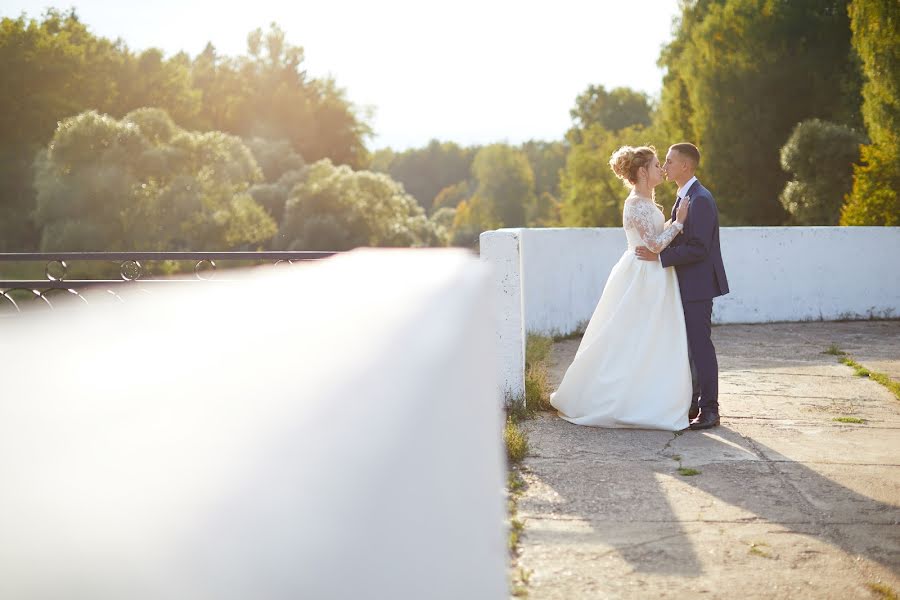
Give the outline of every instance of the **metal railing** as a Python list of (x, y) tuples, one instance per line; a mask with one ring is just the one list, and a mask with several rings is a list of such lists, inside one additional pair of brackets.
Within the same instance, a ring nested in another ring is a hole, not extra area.
[[(6, 311), (21, 312), (20, 302), (24, 296), (50, 308), (54, 307), (50, 297), (52, 292), (62, 293), (66, 297), (76, 297), (88, 303), (82, 291), (87, 288), (99, 288), (121, 301), (114, 288), (124, 285), (139, 285), (143, 288), (194, 282), (223, 281), (217, 274), (217, 261), (250, 264), (291, 264), (297, 262), (321, 260), (337, 253), (328, 251), (235, 251), (231, 252), (98, 252), (0, 253), (0, 304), (5, 304)], [(3, 274), (10, 263), (38, 263), (44, 262), (44, 278), (5, 279)], [(89, 270), (98, 271), (97, 267), (106, 267), (105, 272), (118, 271), (118, 278), (90, 278), (68, 279), (71, 264), (90, 264)], [(156, 279), (147, 265), (156, 262), (194, 262), (193, 273), (178, 270), (174, 273)]]

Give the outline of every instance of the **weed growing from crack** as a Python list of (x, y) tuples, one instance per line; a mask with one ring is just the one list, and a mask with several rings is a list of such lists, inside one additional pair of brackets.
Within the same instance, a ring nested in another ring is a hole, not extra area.
[(832, 419), (834, 421), (843, 423), (858, 424), (864, 424), (865, 420), (855, 417), (837, 417)]
[(881, 600), (898, 600), (897, 594), (889, 587), (880, 583), (868, 583), (867, 586), (871, 591), (878, 595)]
[(748, 553), (765, 558), (773, 559), (773, 556), (767, 551), (762, 548), (764, 547), (768, 547), (768, 544), (762, 543), (751, 543)]
[(830, 344), (832, 345), (822, 353), (841, 357), (840, 363), (852, 368), (857, 376), (867, 378), (877, 382), (888, 389), (900, 401), (900, 382), (895, 381), (886, 374), (872, 371), (857, 362), (845, 352), (834, 344)]

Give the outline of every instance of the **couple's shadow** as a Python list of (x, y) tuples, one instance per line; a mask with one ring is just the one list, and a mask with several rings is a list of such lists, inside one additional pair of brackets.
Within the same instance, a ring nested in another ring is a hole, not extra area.
[[(856, 492), (804, 464), (780, 453), (752, 437), (725, 426), (702, 432), (685, 431), (678, 434), (640, 430), (605, 430), (576, 426), (550, 415), (551, 427), (563, 428), (562, 443), (570, 448), (550, 448), (550, 452), (568, 456), (537, 456), (531, 472), (554, 490), (561, 503), (534, 506), (537, 510), (571, 515), (590, 525), (591, 533), (568, 533), (570, 543), (580, 544), (599, 537), (638, 572), (696, 577), (705, 573), (698, 552), (739, 552), (756, 554), (763, 558), (777, 558), (782, 534), (791, 533), (809, 538), (808, 558), (821, 553), (819, 541), (853, 556), (862, 556), (881, 564), (896, 573), (900, 572), (900, 507)], [(826, 473), (869, 481), (871, 487), (886, 492), (878, 480), (877, 465), (857, 465), (824, 460), (808, 460)], [(678, 472), (679, 466), (696, 469), (700, 473)], [(566, 465), (564, 476), (553, 473), (562, 464)], [(661, 443), (649, 447), (647, 435)], [(551, 461), (544, 470), (539, 463), (542, 458)], [(887, 498), (894, 483), (888, 480)], [(723, 543), (733, 547), (716, 548)], [(733, 546), (739, 538), (743, 545)]]

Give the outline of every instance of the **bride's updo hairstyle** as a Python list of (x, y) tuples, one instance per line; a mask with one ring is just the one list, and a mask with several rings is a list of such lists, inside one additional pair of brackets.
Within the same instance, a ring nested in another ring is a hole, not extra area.
[(629, 187), (633, 187), (637, 182), (637, 176), (640, 168), (649, 166), (651, 161), (656, 154), (656, 149), (652, 146), (642, 146), (638, 147), (626, 146), (622, 146), (612, 154), (610, 159), (609, 164), (616, 176), (624, 182)]

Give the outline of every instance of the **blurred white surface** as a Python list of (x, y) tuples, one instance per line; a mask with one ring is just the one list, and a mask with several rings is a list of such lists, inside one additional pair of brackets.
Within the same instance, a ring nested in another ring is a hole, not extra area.
[(495, 372), (493, 311), (487, 268), (465, 252), (449, 250), (360, 250), (312, 265), (256, 270), (232, 284), (202, 285), (130, 299), (124, 305), (87, 308), (4, 320), (0, 343), (0, 598), (133, 599), (505, 598), (506, 593), (501, 402)]

